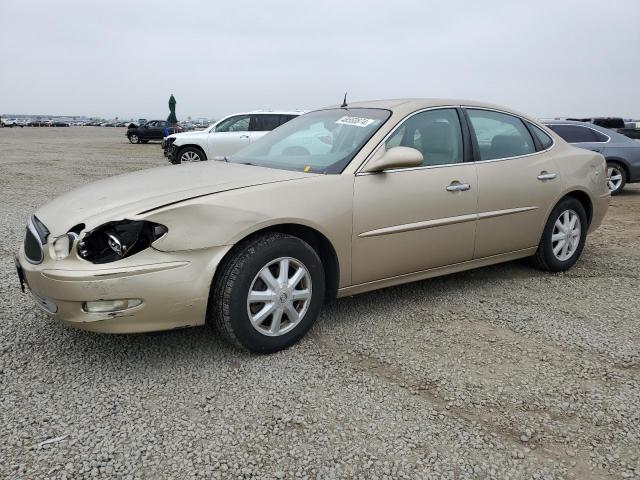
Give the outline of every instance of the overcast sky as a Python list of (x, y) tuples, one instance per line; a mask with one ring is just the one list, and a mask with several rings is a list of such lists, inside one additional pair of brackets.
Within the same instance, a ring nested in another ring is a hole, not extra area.
[(340, 102), (346, 90), (351, 100), (411, 97), (467, 98), (503, 104), (536, 116), (577, 115), (616, 115), (640, 117), (640, 0), (538, 0), (531, 2), (507, 0), (458, 0), (316, 1), (287, 0), (214, 2), (210, 1), (58, 1), (0, 1), (0, 113), (81, 115), (128, 118), (166, 117), (168, 95), (176, 95), (178, 117), (214, 117), (249, 109), (311, 109)]

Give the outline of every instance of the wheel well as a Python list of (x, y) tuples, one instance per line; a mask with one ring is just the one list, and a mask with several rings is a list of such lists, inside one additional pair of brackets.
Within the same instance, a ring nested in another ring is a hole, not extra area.
[(566, 197), (570, 197), (574, 198), (580, 202), (583, 206), (587, 215), (589, 225), (591, 223), (593, 211), (593, 206), (590, 198), (585, 192), (576, 190), (571, 192), (566, 195)]
[(179, 156), (184, 149), (187, 148), (192, 148), (196, 149), (201, 152), (204, 157), (205, 161), (207, 158), (206, 154), (203, 149), (203, 148), (198, 145), (194, 144), (185, 144), (187, 145), (183, 145), (177, 146), (178, 150), (177, 155), (175, 156)]
[(614, 163), (618, 165), (624, 170), (626, 178), (629, 179), (630, 177), (630, 173), (628, 168), (626, 164), (622, 161), (616, 158), (605, 158), (606, 162), (609, 163)]
[[(221, 261), (220, 265), (228, 259), (235, 251), (237, 245), (253, 237), (269, 232), (275, 232), (288, 234), (299, 238), (307, 243), (316, 251), (322, 262), (325, 273), (325, 300), (329, 301), (335, 298), (337, 294), (339, 282), (339, 266), (337, 256), (331, 242), (321, 233), (313, 228), (298, 224), (279, 224), (254, 232), (236, 243), (236, 245), (225, 256)], [(217, 268), (212, 285), (215, 285), (218, 275), (222, 269)]]

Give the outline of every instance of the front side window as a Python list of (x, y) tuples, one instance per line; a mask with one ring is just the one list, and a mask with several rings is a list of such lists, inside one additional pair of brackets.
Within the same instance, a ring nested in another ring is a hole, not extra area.
[(229, 159), (230, 162), (256, 165), (272, 168), (318, 173), (336, 174), (341, 172), (372, 136), (390, 116), (389, 110), (364, 108), (337, 108), (312, 112), (300, 116), (286, 123), (271, 133), (254, 142)]
[(534, 142), (529, 132), (522, 121), (518, 117), (494, 111), (467, 109), (472, 131), (475, 134), (480, 153), (480, 160), (490, 160), (520, 156), (530, 154), (535, 152)]
[(555, 125), (549, 125), (550, 128), (562, 138), (569, 143), (591, 143), (599, 141), (596, 136), (594, 130), (580, 125), (559, 124)]
[(222, 121), (222, 122), (215, 127), (215, 132), (228, 132), (249, 131), (250, 117), (249, 115), (237, 115), (239, 116), (234, 116)]
[(392, 135), (387, 141), (385, 145), (387, 149), (398, 146), (404, 146), (417, 149), (424, 155), (423, 166), (454, 164), (463, 162), (463, 144), (461, 128), (456, 109), (437, 109), (423, 112), (414, 115), (407, 119)]

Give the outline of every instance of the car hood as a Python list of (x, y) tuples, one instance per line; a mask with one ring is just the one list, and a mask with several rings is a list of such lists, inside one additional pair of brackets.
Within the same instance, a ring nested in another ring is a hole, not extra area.
[(142, 213), (164, 206), (193, 198), (230, 190), (277, 182), (297, 180), (307, 178), (313, 174), (216, 161), (195, 164), (165, 167), (143, 170), (109, 178), (92, 183), (58, 197), (38, 210), (36, 215), (54, 237), (64, 234), (76, 225), (83, 223), (86, 229), (92, 229), (106, 222), (134, 217)]
[(169, 135), (169, 138), (174, 138), (179, 139), (179, 138), (196, 136), (205, 134), (209, 133), (205, 130), (192, 130), (194, 131), (181, 132)]

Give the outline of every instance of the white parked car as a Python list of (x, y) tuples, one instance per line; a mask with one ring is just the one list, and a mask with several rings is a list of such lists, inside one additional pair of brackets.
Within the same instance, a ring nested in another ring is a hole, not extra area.
[(164, 154), (172, 164), (209, 160), (221, 160), (235, 153), (272, 130), (305, 112), (299, 111), (255, 111), (246, 113), (237, 113), (223, 118), (205, 130), (178, 133), (167, 136), (163, 141)]
[(24, 127), (24, 125), (21, 121), (16, 118), (5, 118), (1, 120), (5, 127)]

